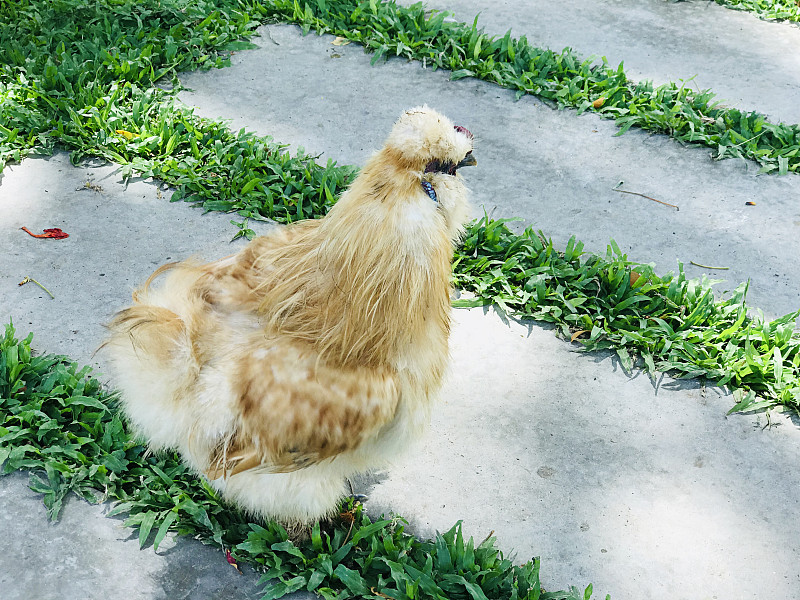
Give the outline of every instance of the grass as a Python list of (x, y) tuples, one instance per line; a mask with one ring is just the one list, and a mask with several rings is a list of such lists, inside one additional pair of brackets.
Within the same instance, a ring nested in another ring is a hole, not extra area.
[(713, 149), (717, 159), (735, 157), (753, 159), (762, 165), (761, 172), (785, 174), (800, 169), (800, 125), (770, 123), (763, 114), (719, 106), (712, 91), (694, 91), (684, 84), (670, 83), (655, 87), (650, 81), (632, 82), (626, 76), (622, 64), (613, 68), (603, 59), (581, 57), (568, 48), (559, 52), (535, 47), (524, 37), (512, 38), (509, 31), (503, 36), (490, 36), (479, 27), (477, 18), (470, 24), (446, 21), (449, 13), (427, 9), (420, 3), (405, 8), (392, 2), (345, 0), (319, 0), (302, 4), (296, 1), (262, 3), (255, 0), (249, 0), (248, 10), (265, 18), (274, 18), (299, 24), (305, 32), (331, 33), (361, 43), (367, 51), (374, 53), (373, 62), (385, 57), (396, 56), (422, 61), (427, 67), (450, 69), (452, 79), (476, 77), (516, 91), (517, 97), (529, 94), (581, 112), (590, 111), (615, 120), (621, 134), (633, 127), (669, 135), (684, 143), (703, 145)]
[(779, 406), (800, 415), (800, 333), (794, 329), (800, 310), (767, 323), (759, 314), (749, 316), (746, 304), (747, 284), (742, 284), (727, 298), (715, 299), (711, 280), (687, 279), (681, 265), (677, 274), (656, 275), (651, 265), (630, 262), (612, 239), (605, 255), (584, 252), (582, 242), (570, 238), (565, 251), (558, 251), (544, 235), (529, 228), (521, 234), (514, 234), (503, 221), (484, 218), (471, 226), (461, 247), (455, 252), (454, 277), (457, 286), (475, 293), (476, 299), (459, 302), (466, 307), (494, 303), (510, 314), (556, 324), (562, 336), (583, 345), (585, 350), (614, 349), (626, 372), (640, 366), (655, 379), (659, 372), (679, 378), (703, 378), (733, 389), (736, 403), (729, 412), (761, 410)]
[(104, 390), (86, 367), (81, 368), (61, 355), (36, 356), (31, 349), (32, 335), (20, 341), (9, 323), (0, 339), (0, 473), (30, 470), (30, 488), (42, 494), (50, 517), (56, 520), (70, 491), (91, 502), (112, 501), (117, 504), (110, 514), (127, 514), (126, 525), (137, 529), (140, 546), (152, 544), (156, 551), (170, 531), (197, 537), (231, 553), (232, 560), (249, 564), (262, 573), (265, 600), (300, 590), (312, 591), (327, 599), (364, 598), (497, 600), (588, 600), (592, 589), (543, 592), (539, 577), (540, 559), (518, 565), (502, 555), (491, 536), (479, 544), (463, 536), (460, 523), (431, 540), (419, 540), (405, 531), (403, 518), (371, 520), (360, 507), (346, 502), (335, 522), (314, 525), (309, 541), (293, 544), (280, 524), (252, 522), (223, 502), (212, 488), (192, 473), (175, 454), (150, 455), (142, 444), (132, 436), (117, 411), (114, 395)]
[[(759, 113), (720, 107), (710, 91), (695, 92), (683, 84), (670, 83), (655, 87), (650, 81), (629, 82), (622, 65), (613, 67), (594, 57), (584, 58), (567, 49), (558, 52), (533, 46), (526, 38), (490, 37), (475, 22), (469, 24), (446, 21), (446, 12), (426, 10), (421, 3), (405, 8), (390, 2), (346, 0), (318, 0), (302, 4), (294, 0), (189, 0), (94, 2), (59, 0), (43, 4), (29, 0), (10, 0), (0, 8), (0, 165), (33, 152), (50, 152), (56, 142), (74, 149), (75, 161), (87, 154), (106, 156), (148, 173), (147, 158), (180, 142), (182, 131), (143, 138), (136, 118), (126, 120), (134, 105), (159, 78), (169, 78), (181, 70), (225, 65), (229, 52), (250, 47), (246, 39), (261, 21), (297, 22), (305, 31), (330, 32), (361, 43), (377, 60), (394, 55), (422, 61), (425, 66), (450, 69), (452, 78), (477, 77), (517, 91), (517, 95), (532, 94), (561, 106), (598, 113), (617, 122), (623, 134), (630, 126), (670, 135), (683, 142), (711, 147), (717, 158), (742, 157), (760, 162), (763, 172), (784, 174), (797, 171), (800, 164), (800, 125), (771, 123)], [(130, 147), (121, 152), (122, 140), (138, 142), (142, 162), (133, 162)], [(110, 127), (109, 115), (119, 127)]]
[[(57, 143), (71, 149), (74, 164), (86, 156), (101, 157), (123, 165), (123, 176), (152, 176), (178, 187), (177, 197), (200, 203), (208, 210), (227, 210), (232, 204), (223, 199), (236, 194), (242, 216), (286, 221), (319, 215), (348, 181), (347, 169), (318, 169), (313, 158), (302, 153), (292, 157), (268, 138), (257, 138), (244, 132), (233, 133), (221, 124), (201, 119), (177, 102), (172, 94), (152, 87), (156, 80), (174, 75), (180, 69), (226, 65), (228, 51), (250, 46), (239, 38), (250, 33), (257, 23), (237, 9), (238, 2), (155, 2), (87, 3), (76, 0), (57, 0), (51, 3), (9, 2), (0, 7), (0, 165), (33, 153), (50, 153)], [(262, 208), (269, 204), (269, 210), (253, 211), (250, 206)]]
[(794, 0), (715, 0), (716, 3), (731, 9), (752, 12), (762, 19), (781, 20), (796, 22), (800, 21), (800, 5)]
[[(446, 22), (444, 13), (386, 3), (319, 0), (311, 4), (225, 0), (156, 0), (101, 2), (11, 0), (0, 5), (0, 165), (65, 145), (75, 162), (91, 155), (122, 164), (125, 176), (151, 176), (175, 186), (174, 199), (197, 203), (207, 210), (234, 212), (242, 219), (237, 235), (252, 236), (246, 220), (271, 218), (280, 222), (323, 216), (357, 171), (353, 166), (318, 165), (310, 155), (290, 155), (280, 143), (198, 117), (153, 83), (173, 78), (179, 70), (225, 66), (229, 52), (249, 47), (246, 39), (261, 20), (276, 19), (300, 23), (304, 30), (330, 31), (362, 43), (378, 59), (393, 55), (417, 59), (432, 67), (451, 69), (453, 78), (478, 77), (567, 106), (617, 119), (621, 133), (634, 125), (714, 148), (718, 157), (741, 156), (760, 161), (765, 172), (788, 173), (800, 165), (800, 126), (770, 124), (763, 116), (715, 106), (711, 92), (694, 93), (683, 86), (628, 82), (623, 69), (572, 54), (539, 49), (522, 39), (489, 37), (476, 25)], [(168, 531), (199, 536), (262, 568), (272, 581), (266, 598), (304, 587), (328, 597), (460, 597), (581, 598), (592, 594), (575, 589), (554, 595), (541, 593), (538, 559), (518, 568), (500, 554), (489, 540), (478, 546), (462, 537), (459, 526), (431, 541), (418, 541), (404, 532), (402, 520), (371, 521), (357, 508), (345, 511), (355, 524), (316, 531), (306, 546), (293, 546), (278, 526), (248, 523), (184, 468), (175, 456), (148, 457), (127, 431), (108, 394), (83, 370), (61, 357), (35, 357), (29, 339), (17, 341), (7, 329), (0, 357), (0, 460), (4, 472), (25, 468), (36, 472), (31, 481), (55, 517), (69, 490), (91, 500), (117, 500), (144, 544), (159, 545)], [(732, 410), (757, 410), (779, 405), (800, 412), (800, 341), (794, 327), (798, 312), (769, 323), (747, 314), (744, 285), (728, 299), (715, 300), (710, 281), (687, 280), (683, 272), (658, 277), (650, 266), (629, 262), (613, 242), (605, 255), (587, 253), (575, 239), (562, 252), (538, 232), (513, 233), (504, 222), (486, 218), (472, 225), (454, 263), (455, 283), (477, 295), (469, 304), (497, 303), (511, 314), (548, 321), (586, 349), (613, 348), (626, 370), (639, 364), (653, 375), (660, 371), (684, 377), (704, 377), (735, 389), (737, 402)]]

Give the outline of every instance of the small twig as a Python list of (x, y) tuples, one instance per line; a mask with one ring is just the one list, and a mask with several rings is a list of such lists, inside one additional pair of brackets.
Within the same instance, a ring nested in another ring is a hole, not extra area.
[(739, 143), (728, 146), (725, 148), (735, 148), (754, 140), (755, 140), (761, 136), (767, 131), (768, 131), (766, 128), (765, 130), (759, 133), (754, 136)]
[(679, 206), (665, 202), (651, 197), (640, 193), (617, 189), (616, 187), (611, 189), (616, 192), (629, 194), (636, 195), (667, 206), (672, 207), (679, 211)]
[(34, 283), (47, 293), (53, 300), (55, 297), (49, 290), (36, 280), (30, 277), (26, 277), (17, 285), (21, 286), (27, 283), (32, 282)]
[(486, 537), (479, 545), (480, 546), (487, 542), (494, 534), (496, 532), (493, 530), (491, 530), (489, 534)]
[(354, 518), (353, 516), (353, 520), (350, 521), (350, 526), (348, 530), (347, 534), (343, 543), (343, 546), (348, 541), (353, 528), (354, 522)]
[(716, 267), (704, 265), (701, 264), (690, 260), (690, 264), (703, 268), (707, 269), (720, 270), (729, 270), (729, 267)]

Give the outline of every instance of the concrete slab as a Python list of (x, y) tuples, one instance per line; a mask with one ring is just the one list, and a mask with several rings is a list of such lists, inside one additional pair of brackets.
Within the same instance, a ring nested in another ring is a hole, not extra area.
[[(593, 582), (597, 598), (711, 599), (792, 598), (798, 586), (800, 475), (790, 468), (800, 457), (800, 427), (784, 418), (766, 430), (764, 416), (723, 416), (733, 401), (719, 389), (661, 379), (657, 388), (644, 374), (629, 378), (607, 354), (581, 355), (538, 324), (505, 323), (497, 314), (477, 309), (454, 312), (451, 372), (428, 439), (392, 471), (362, 480), (372, 513), (395, 512), (409, 518), (411, 528), (423, 534), (464, 519), (466, 533), (481, 539), (494, 529), (501, 547), (521, 560), (543, 556), (542, 582), (548, 589)], [(660, 271), (673, 267), (676, 258), (732, 268), (724, 273), (731, 285), (752, 277), (751, 301), (775, 316), (797, 308), (800, 273), (792, 260), (798, 249), (798, 177), (756, 177), (754, 165), (737, 161), (711, 162), (707, 150), (684, 148), (664, 137), (633, 133), (616, 139), (611, 122), (552, 110), (531, 98), (514, 103), (510, 93), (479, 81), (448, 82), (446, 73), (434, 73), (397, 59), (373, 68), (358, 46), (333, 47), (328, 37), (301, 37), (294, 27), (270, 27), (258, 50), (235, 55), (231, 69), (186, 75), (184, 99), (206, 116), (219, 117), (345, 163), (362, 164), (403, 108), (427, 102), (471, 129), (477, 136), (479, 167), (466, 175), (478, 203), (499, 216), (520, 216), (564, 244), (571, 233), (599, 251), (611, 236), (635, 259), (656, 262)], [(160, 264), (196, 253), (209, 259), (235, 251), (229, 217), (166, 202), (167, 191), (141, 180), (124, 187), (115, 165), (72, 167), (64, 154), (8, 167), (0, 179), (0, 307), (3, 318), (11, 317), (22, 336), (31, 330), (41, 351), (64, 353), (106, 372), (101, 357), (92, 355), (103, 336), (102, 323), (128, 301), (130, 290)], [(23, 474), (0, 478), (0, 581), (4, 598), (256, 598), (256, 574), (236, 575), (217, 550), (189, 540), (142, 552), (117, 520), (103, 517), (104, 509), (72, 499), (58, 524), (49, 524), (35, 495), (26, 489)], [(33, 229), (60, 227), (72, 235), (68, 240), (35, 240), (18, 230), (23, 225)], [(622, 179), (626, 188), (680, 205), (680, 211), (610, 191)], [(539, 3), (516, 12), (513, 23), (535, 22)], [(32, 284), (16, 286), (27, 275), (53, 290), (54, 300)]]
[(544, 585), (551, 589), (592, 582), (597, 598), (682, 600), (794, 598), (800, 578), (796, 565), (800, 544), (794, 517), (800, 509), (800, 477), (790, 468), (800, 457), (800, 431), (789, 422), (763, 431), (764, 419), (751, 416), (724, 417), (732, 399), (716, 388), (662, 379), (657, 389), (643, 373), (630, 379), (607, 354), (581, 355), (542, 326), (504, 322), (494, 314), (477, 309), (454, 311), (452, 375), (433, 418), (432, 432), (423, 448), (387, 474), (373, 480), (369, 506), (373, 512), (392, 511), (405, 516), (421, 534), (448, 529), (456, 519), (464, 519), (464, 530), (480, 541), (494, 529), (500, 548), (513, 550), (520, 561), (541, 555)]
[(15, 473), (0, 479), (0, 504), (4, 508), (0, 517), (3, 552), (0, 558), (0, 584), (4, 600), (60, 600), (71, 599), (148, 600), (165, 599), (206, 600), (217, 599), (256, 600), (262, 597), (258, 579), (251, 571), (244, 577), (226, 563), (220, 550), (187, 538), (167, 539), (156, 554), (150, 546), (140, 551), (137, 537), (115, 517), (105, 517), (108, 507), (92, 506), (73, 497), (67, 502), (59, 522), (49, 522), (41, 497), (27, 488), (28, 475)]
[[(443, 0), (429, 5), (453, 13), (458, 21), (470, 23), (480, 13), (479, 24), (491, 35), (504, 35), (510, 28), (514, 37), (526, 36), (532, 45), (559, 51), (568, 46), (585, 58), (594, 55), (607, 58), (613, 67), (624, 61), (626, 73), (634, 81), (649, 79), (658, 84), (683, 81), (695, 89), (712, 89), (724, 105), (767, 114), (773, 121), (800, 123), (800, 52), (800, 26), (787, 22), (771, 22), (760, 20), (750, 12), (730, 10), (711, 1), (637, 0), (564, 0), (560, 2), (500, 0), (488, 3), (477, 0)], [(399, 4), (411, 5), (413, 0), (399, 0)]]
[[(161, 264), (195, 255), (206, 257), (235, 252), (245, 241), (229, 242), (236, 232), (230, 224), (231, 216), (220, 213), (202, 214), (202, 210), (181, 202), (169, 203), (170, 192), (151, 182), (131, 181), (126, 187), (122, 182), (118, 166), (94, 164), (77, 168), (72, 166), (66, 153), (61, 152), (48, 159), (29, 159), (18, 165), (8, 165), (0, 177), (0, 201), (4, 205), (0, 220), (0, 255), (6, 257), (0, 275), (0, 303), (5, 321), (10, 315), (20, 335), (35, 331), (38, 347), (64, 354), (85, 364), (96, 364), (94, 354), (104, 335), (103, 323), (130, 298), (131, 292)], [(65, 240), (34, 239), (20, 229), (23, 225), (35, 232), (58, 226), (71, 236)], [(54, 294), (54, 300), (32, 282), (20, 287), (19, 282), (27, 276), (37, 279)], [(263, 223), (253, 223), (264, 232), (269, 226)]]

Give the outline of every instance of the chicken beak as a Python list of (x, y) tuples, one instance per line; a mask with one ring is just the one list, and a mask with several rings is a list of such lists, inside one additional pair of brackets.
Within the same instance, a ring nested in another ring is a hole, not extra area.
[(456, 167), (457, 169), (466, 166), (477, 166), (477, 160), (473, 155), (471, 151), (470, 151), (461, 162), (458, 163)]

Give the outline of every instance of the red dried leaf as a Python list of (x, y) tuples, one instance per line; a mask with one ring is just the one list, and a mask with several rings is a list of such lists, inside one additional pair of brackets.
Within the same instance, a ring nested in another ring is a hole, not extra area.
[(229, 549), (225, 550), (226, 555), (226, 559), (228, 563), (232, 566), (241, 574), (243, 574), (241, 570), (233, 557)]
[(68, 234), (59, 228), (54, 228), (44, 229), (44, 234), (35, 234), (26, 227), (22, 227), (21, 229), (33, 237), (41, 239), (47, 239), (45, 238), (56, 239), (64, 239), (69, 237), (69, 234)]

